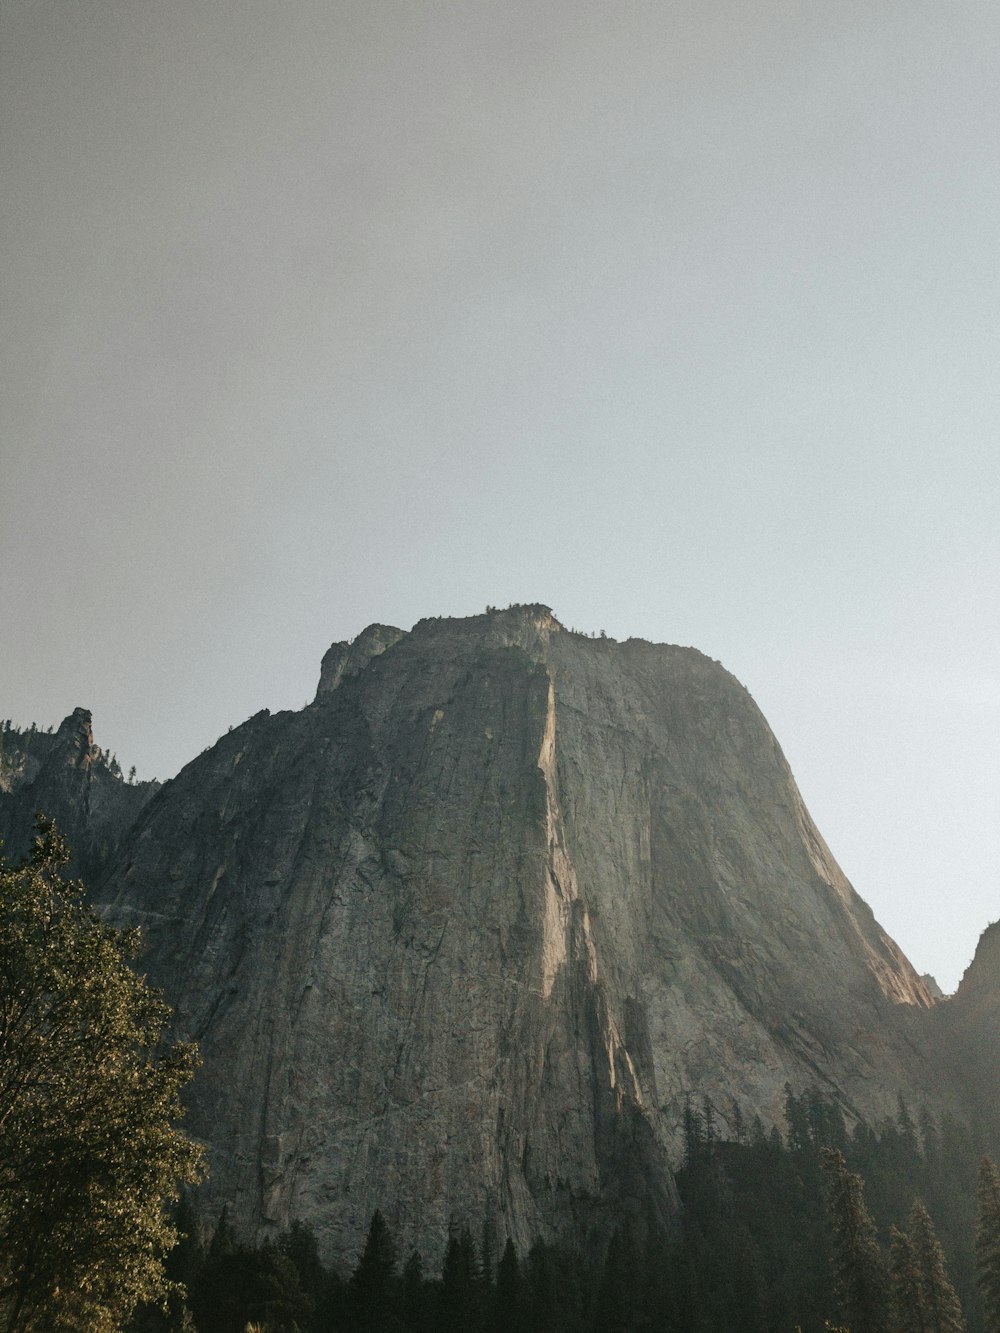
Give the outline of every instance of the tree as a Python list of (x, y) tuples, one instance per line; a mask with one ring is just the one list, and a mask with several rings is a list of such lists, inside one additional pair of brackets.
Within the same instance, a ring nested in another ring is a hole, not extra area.
[(364, 1249), (351, 1278), (351, 1287), (359, 1322), (362, 1328), (376, 1330), (386, 1326), (394, 1312), (396, 1292), (396, 1252), (392, 1236), (380, 1210), (376, 1209), (372, 1217)]
[(601, 1280), (596, 1296), (593, 1327), (596, 1333), (628, 1333), (639, 1326), (641, 1307), (640, 1274), (631, 1231), (615, 1229), (608, 1246)]
[(508, 1236), (497, 1272), (494, 1307), (496, 1312), (494, 1322), (498, 1333), (510, 1333), (521, 1328), (523, 1299), (520, 1267), (513, 1242)]
[(119, 1328), (139, 1301), (164, 1299), (170, 1289), (162, 1258), (177, 1240), (167, 1212), (182, 1183), (192, 1183), (200, 1176), (201, 1150), (174, 1125), (182, 1112), (178, 1094), (197, 1066), (194, 1046), (163, 1043), (170, 1007), (128, 965), (139, 949), (139, 932), (118, 933), (85, 904), (82, 885), (61, 879), (70, 852), (50, 821), (40, 816), (33, 851), (19, 868), (0, 861), (0, 1331), (16, 1333), (56, 1328), (101, 1333)]
[(843, 1153), (826, 1148), (823, 1152), (823, 1166), (828, 1182), (828, 1208), (833, 1230), (835, 1288), (841, 1315), (853, 1333), (884, 1333), (888, 1325), (888, 1295), (887, 1278), (874, 1223), (864, 1204), (864, 1182), (860, 1176), (848, 1171)]
[(890, 1242), (891, 1260), (890, 1273), (892, 1292), (893, 1326), (899, 1333), (927, 1333), (926, 1311), (922, 1290), (920, 1268), (913, 1240), (910, 1235), (892, 1226), (890, 1230)]
[(1000, 1331), (1000, 1173), (992, 1160), (985, 1156), (980, 1163), (978, 1182), (978, 1224), (976, 1238), (976, 1257), (979, 1270), (978, 1282), (982, 1295), (988, 1329), (993, 1333)]
[(404, 1266), (402, 1276), (402, 1312), (404, 1325), (415, 1333), (434, 1327), (428, 1300), (428, 1288), (424, 1275), (422, 1258), (417, 1250), (413, 1248)]
[(482, 1280), (482, 1275), (471, 1233), (467, 1225), (457, 1232), (453, 1229), (449, 1235), (442, 1267), (441, 1298), (441, 1328), (464, 1333), (478, 1323)]
[(924, 1316), (924, 1326), (928, 1333), (964, 1333), (965, 1323), (957, 1294), (947, 1274), (943, 1251), (926, 1208), (918, 1199), (913, 1205), (908, 1221), (917, 1266)]

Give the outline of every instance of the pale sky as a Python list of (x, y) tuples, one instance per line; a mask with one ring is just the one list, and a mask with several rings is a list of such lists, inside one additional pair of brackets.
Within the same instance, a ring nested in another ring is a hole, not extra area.
[(515, 601), (544, 601), (567, 626), (699, 646), (747, 684), (782, 743), (813, 816), (855, 886), (918, 968), (954, 988), (985, 924), (1000, 916), (998, 710), (1000, 666), (1000, 12), (994, 0), (624, 1), (244, 0), (0, 0), (0, 625), (0, 716), (48, 726), (79, 704), (93, 710), (96, 739), (142, 775), (165, 777), (258, 708), (300, 707), (313, 693), (323, 649), (375, 620), (397, 624)]

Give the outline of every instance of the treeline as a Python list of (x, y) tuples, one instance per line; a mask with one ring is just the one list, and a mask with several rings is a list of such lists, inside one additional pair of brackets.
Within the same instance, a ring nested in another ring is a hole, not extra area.
[[(915, 1122), (905, 1104), (876, 1131), (863, 1123), (848, 1131), (840, 1106), (813, 1089), (798, 1096), (786, 1089), (786, 1134), (766, 1133), (758, 1120), (745, 1126), (736, 1107), (729, 1113), (730, 1128), (720, 1134), (718, 1113), (709, 1105), (686, 1116), (686, 1157), (677, 1179), (683, 1206), (681, 1233), (673, 1251), (671, 1281), (685, 1289), (687, 1326), (693, 1330), (745, 1330), (750, 1333), (800, 1329), (806, 1333), (848, 1323), (852, 1333), (943, 1333), (967, 1327), (970, 1333), (1000, 1332), (1000, 1322), (985, 1324), (977, 1281), (977, 1177), (981, 1150), (966, 1126), (948, 1114), (939, 1121), (925, 1110)], [(927, 1238), (927, 1227), (961, 1311), (961, 1323), (950, 1324), (904, 1315), (894, 1293), (906, 1297), (902, 1271), (893, 1275), (895, 1235)], [(984, 1225), (1000, 1231), (1000, 1215)]]
[(380, 1211), (374, 1214), (362, 1254), (353, 1272), (345, 1277), (321, 1263), (312, 1229), (297, 1222), (275, 1240), (253, 1247), (237, 1240), (225, 1211), (208, 1239), (195, 1210), (185, 1199), (176, 1221), (183, 1238), (167, 1259), (168, 1276), (179, 1285), (166, 1311), (149, 1308), (136, 1314), (131, 1333), (334, 1333), (465, 1333), (589, 1328), (597, 1291), (593, 1266), (578, 1250), (536, 1242), (522, 1263), (509, 1240), (497, 1261), (489, 1233), (475, 1240), (467, 1226), (450, 1235), (437, 1276), (428, 1273), (417, 1250), (402, 1258)]
[(710, 1102), (688, 1108), (685, 1118), (685, 1160), (676, 1178), (682, 1207), (676, 1228), (665, 1234), (641, 1218), (615, 1232), (602, 1255), (537, 1242), (522, 1256), (509, 1241), (501, 1248), (489, 1227), (478, 1237), (465, 1228), (451, 1234), (444, 1256), (401, 1255), (381, 1213), (374, 1214), (363, 1253), (351, 1274), (340, 1274), (323, 1266), (311, 1230), (300, 1224), (257, 1248), (239, 1242), (225, 1213), (207, 1236), (189, 1199), (183, 1202), (177, 1225), (185, 1236), (168, 1260), (171, 1277), (186, 1289), (167, 1315), (148, 1310), (134, 1322), (135, 1333), (243, 1333), (247, 1328), (275, 1333), (562, 1333), (793, 1333), (845, 1328), (860, 1333), (1000, 1333), (1000, 1177), (959, 1121), (922, 1112), (915, 1122), (906, 1106), (876, 1131), (862, 1124), (849, 1131), (839, 1106), (813, 1090), (798, 1096), (786, 1090), (786, 1134), (744, 1120), (736, 1106), (724, 1116)]

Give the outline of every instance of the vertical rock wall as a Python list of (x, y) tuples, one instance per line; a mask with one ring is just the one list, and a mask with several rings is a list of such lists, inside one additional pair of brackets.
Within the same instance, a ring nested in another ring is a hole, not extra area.
[(374, 1207), (382, 1208), (402, 1242), (437, 1258), (452, 1220), (489, 1221), (524, 1249), (535, 1235), (602, 1233), (622, 1214), (669, 1216), (684, 1095), (710, 1095), (723, 1115), (736, 1095), (746, 1114), (779, 1115), (782, 1084), (823, 1083), (860, 1116), (891, 1109), (925, 1077), (908, 1020), (929, 1001), (925, 988), (844, 879), (808, 817), (777, 744), (745, 689), (696, 651), (568, 634), (543, 606), (460, 620), (423, 620), (408, 634), (381, 625), (328, 653), (315, 703), (298, 713), (258, 715), (190, 764), (141, 815), (99, 895), (115, 918), (144, 926), (150, 972), (176, 1007), (179, 1029), (200, 1041), (205, 1063), (192, 1094), (192, 1130), (208, 1139), (214, 1198), (229, 1201), (243, 1224), (260, 1232), (308, 1218), (331, 1255), (353, 1260)]

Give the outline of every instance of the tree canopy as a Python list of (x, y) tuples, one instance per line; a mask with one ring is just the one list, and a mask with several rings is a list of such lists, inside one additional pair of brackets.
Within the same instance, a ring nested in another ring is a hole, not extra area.
[(103, 922), (85, 902), (82, 885), (62, 879), (70, 853), (52, 823), (40, 817), (33, 851), (22, 865), (12, 868), (0, 859), (0, 1329), (7, 1333), (56, 1328), (101, 1333), (119, 1328), (138, 1302), (164, 1298), (169, 1288), (161, 1260), (177, 1238), (166, 1211), (181, 1185), (200, 1176), (201, 1149), (175, 1125), (182, 1112), (178, 1093), (193, 1074), (198, 1059), (194, 1046), (163, 1041), (171, 1011), (158, 993), (128, 965), (140, 946), (137, 932), (120, 932)]

